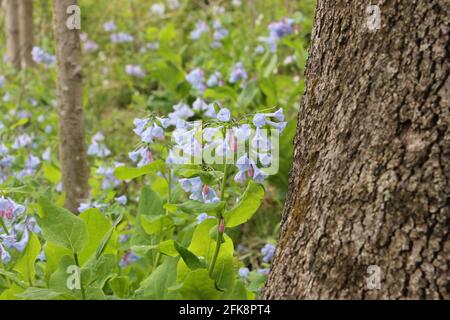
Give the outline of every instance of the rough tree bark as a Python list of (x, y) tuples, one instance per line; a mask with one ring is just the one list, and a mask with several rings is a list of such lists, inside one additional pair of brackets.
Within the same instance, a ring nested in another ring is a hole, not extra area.
[[(281, 236), (273, 265), (263, 296), (268, 299), (408, 299), (412, 298), (449, 299), (450, 255), (449, 226), (450, 208), (450, 155), (449, 8), (446, 0), (378, 0), (381, 11), (381, 29), (373, 31), (368, 30), (366, 7), (375, 1), (318, 0), (306, 77), (307, 84), (299, 115), (290, 187), (283, 216)], [(369, 264), (380, 267), (381, 290), (371, 290), (367, 285)]]
[(20, 45), (19, 22), (19, 8), (17, 0), (5, 0), (3, 4), (5, 11), (5, 19), (6, 41), (7, 50), (6, 57), (7, 61), (17, 69), (20, 69), (21, 64), (20, 55)]
[(87, 199), (89, 195), (88, 184), (88, 168), (86, 156), (86, 152), (84, 132), (84, 122), (82, 100), (82, 70), (81, 57), (80, 32), (78, 29), (70, 30), (66, 25), (66, 21), (69, 17), (66, 12), (67, 8), (72, 5), (77, 5), (77, 0), (58, 0), (54, 2), (54, 28), (56, 39), (56, 50), (58, 77), (58, 85), (57, 92), (58, 96), (59, 120), (59, 153), (61, 165), (63, 188), (66, 194), (65, 203), (65, 207), (77, 214), (80, 201)]
[(33, 66), (33, 61), (31, 53), (33, 46), (33, 36), (34, 32), (33, 21), (33, 0), (19, 0), (19, 12), (20, 46), (21, 64), (22, 68), (27, 68)]

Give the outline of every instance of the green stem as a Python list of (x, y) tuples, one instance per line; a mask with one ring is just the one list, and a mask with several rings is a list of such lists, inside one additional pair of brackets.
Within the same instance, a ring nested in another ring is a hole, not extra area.
[(84, 300), (86, 300), (86, 297), (84, 288), (81, 276), (81, 270), (79, 262), (77, 253), (74, 253), (74, 257), (75, 263), (77, 266), (79, 270), (79, 274), (80, 278), (79, 280), (80, 282), (80, 286), (82, 298)]
[(9, 235), (9, 232), (3, 220), (3, 218), (0, 219), (2, 229), (6, 232), (7, 235)]
[[(223, 230), (220, 230), (221, 225), (223, 218), (223, 214), (222, 212), (218, 218), (217, 236), (216, 241), (216, 246), (210, 267), (209, 274), (210, 277), (212, 277), (217, 259), (219, 254), (220, 250), (223, 240)], [(228, 172), (228, 166), (225, 162), (224, 167), (224, 172), (221, 188), (221, 201), (224, 201), (225, 197), (225, 191), (226, 183)], [(225, 210), (225, 205), (224, 207), (224, 212)]]
[[(168, 198), (167, 203), (171, 204), (171, 191), (172, 177), (172, 173), (170, 169), (169, 169), (168, 173), (168, 177), (167, 181), (168, 185)], [(160, 258), (161, 254), (158, 250), (155, 257), (155, 261), (153, 263), (152, 270), (152, 274), (158, 265)], [(161, 228), (159, 238), (159, 242), (161, 241), (162, 231), (162, 225)], [(165, 212), (166, 215), (168, 215), (168, 209), (166, 209)]]

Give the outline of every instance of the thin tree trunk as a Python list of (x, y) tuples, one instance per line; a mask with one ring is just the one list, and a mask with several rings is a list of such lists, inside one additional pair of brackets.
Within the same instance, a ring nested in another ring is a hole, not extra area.
[(5, 21), (6, 37), (7, 53), (6, 57), (7, 61), (13, 65), (16, 69), (20, 69), (21, 64), (20, 57), (20, 45), (19, 22), (19, 8), (17, 0), (5, 0), (4, 4), (5, 12)]
[(27, 68), (33, 66), (33, 61), (31, 53), (33, 46), (33, 37), (34, 33), (33, 20), (33, 0), (18, 0), (19, 4), (20, 38), (20, 42), (21, 64), (22, 68)]
[[(449, 224), (450, 212), (450, 183), (449, 8), (446, 0), (408, 1), (402, 0), (380, 1), (381, 29), (371, 31), (367, 26), (367, 6), (375, 1), (319, 0), (306, 75), (307, 85), (299, 116), (290, 186), (283, 217), (281, 235), (273, 266), (263, 296), (269, 299), (406, 299), (410, 298), (449, 299), (450, 257)], [(374, 270), (380, 270), (380, 287), (374, 286)]]
[(65, 207), (75, 213), (78, 212), (79, 203), (83, 200), (87, 199), (89, 194), (88, 185), (88, 169), (85, 146), (82, 89), (82, 72), (80, 38), (79, 29), (70, 30), (66, 25), (66, 21), (69, 17), (66, 12), (67, 8), (72, 5), (77, 5), (77, 0), (54, 0), (54, 28), (56, 39), (56, 51), (58, 75), (58, 86), (57, 90), (58, 94), (59, 120), (59, 137), (60, 143), (59, 152), (61, 165), (63, 188), (66, 194)]

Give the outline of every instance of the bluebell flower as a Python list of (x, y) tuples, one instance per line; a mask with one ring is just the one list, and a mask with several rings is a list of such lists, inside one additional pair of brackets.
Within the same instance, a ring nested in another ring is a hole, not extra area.
[(132, 42), (134, 41), (134, 37), (128, 33), (120, 32), (118, 33), (111, 34), (111, 41), (114, 43), (127, 43)]
[(233, 128), (234, 135), (238, 141), (247, 141), (247, 139), (251, 136), (252, 130), (249, 124), (243, 124)]
[(119, 236), (119, 243), (124, 243), (131, 238), (131, 235), (129, 234), (122, 234), (120, 235)]
[(267, 120), (266, 122), (271, 126), (277, 129), (278, 129), (279, 133), (281, 134), (284, 130), (287, 124), (287, 122), (282, 122), (276, 123), (272, 121)]
[(150, 12), (155, 15), (159, 17), (163, 17), (165, 13), (165, 8), (164, 4), (160, 3), (156, 3), (151, 6)]
[(11, 260), (11, 256), (1, 244), (0, 245), (0, 260), (1, 260), (3, 264), (8, 264)]
[(206, 142), (211, 142), (216, 134), (219, 132), (220, 132), (223, 127), (224, 126), (222, 126), (218, 127), (210, 128), (210, 127), (203, 129), (203, 137)]
[(125, 206), (127, 203), (127, 199), (126, 195), (121, 195), (123, 196), (117, 197), (114, 199), (122, 205)]
[(0, 75), (0, 88), (3, 88), (5, 81), (5, 77), (2, 75)]
[(11, 94), (7, 92), (7, 93), (4, 94), (2, 98), (2, 101), (6, 103), (7, 102), (13, 101), (12, 100)]
[(259, 128), (256, 129), (256, 133), (255, 135), (251, 141), (251, 145), (253, 149), (259, 152), (265, 152), (270, 151), (272, 147), (271, 143), (268, 138), (266, 132), (262, 130)]
[(215, 217), (214, 216), (210, 216), (206, 213), (201, 213), (203, 214), (198, 215), (196, 219), (197, 220), (197, 224), (201, 224), (204, 221), (208, 219), (215, 219)]
[(109, 32), (115, 31), (117, 28), (117, 27), (114, 21), (109, 21), (105, 23), (104, 22), (103, 29), (104, 27), (104, 31)]
[(46, 148), (42, 155), (42, 159), (46, 161), (50, 161), (51, 159), (51, 151), (49, 147), (47, 148)]
[(16, 150), (22, 148), (29, 146), (32, 144), (32, 138), (27, 134), (23, 134), (16, 137), (13, 143), (12, 148)]
[(222, 75), (218, 70), (211, 75), (210, 76), (207, 81), (207, 86), (211, 88), (211, 87), (215, 87), (223, 85), (222, 84), (222, 80), (221, 82)]
[(186, 80), (196, 89), (200, 92), (202, 93), (204, 92), (206, 88), (205, 81), (205, 74), (203, 70), (199, 68), (195, 68), (197, 69), (193, 69), (190, 73), (186, 75)]
[(267, 37), (260, 38), (260, 40), (268, 44), (270, 51), (274, 53), (277, 49), (279, 41), (286, 36), (293, 33), (294, 29), (293, 30), (294, 19), (282, 19), (281, 21), (275, 22), (269, 25), (268, 30), (269, 28), (269, 36)]
[(146, 126), (149, 121), (149, 119), (147, 118), (143, 119), (137, 118), (135, 118), (133, 122), (133, 123), (135, 126), (136, 127), (132, 130), (139, 136), (141, 136), (141, 135), (144, 131)]
[(13, 220), (14, 219), (25, 212), (25, 207), (22, 205), (18, 204), (11, 199), (10, 198), (6, 198), (2, 196), (1, 198), (0, 196), (0, 218), (4, 218), (9, 220)]
[(87, 153), (87, 155), (92, 156), (96, 156), (100, 158), (104, 158), (109, 156), (110, 154), (111, 156), (111, 152), (102, 142), (104, 139), (103, 133), (99, 132), (93, 136), (91, 140), (91, 144), (88, 148)]
[(271, 164), (272, 160), (272, 155), (267, 153), (263, 153), (259, 154), (259, 159), (261, 163), (264, 167), (268, 167)]
[(25, 177), (34, 175), (36, 172), (37, 168), (40, 164), (41, 162), (39, 158), (34, 156), (31, 154), (29, 154), (25, 162), (24, 168), (16, 175), (21, 179)]
[(218, 42), (222, 40), (228, 36), (229, 35), (229, 31), (223, 27), (222, 26), (221, 22), (219, 20), (215, 20), (213, 26), (215, 30), (213, 35), (213, 39)]
[(34, 107), (38, 105), (38, 101), (32, 97), (29, 97), (28, 99), (28, 103), (32, 106)]
[(127, 251), (129, 252), (126, 252), (120, 261), (119, 264), (120, 267), (123, 268), (128, 266), (134, 262), (139, 260), (141, 258), (133, 252), (131, 251)]
[(116, 188), (120, 183), (120, 180), (117, 179), (114, 174), (115, 167), (117, 167), (118, 166), (112, 167), (100, 166), (96, 171), (97, 174), (103, 177), (102, 184), (102, 188), (103, 190), (107, 190), (112, 188)]
[(42, 48), (38, 47), (33, 47), (32, 52), (32, 60), (38, 64), (42, 64), (48, 66), (52, 65), (54, 64), (56, 60), (55, 56), (52, 55), (46, 52)]
[(238, 62), (234, 67), (230, 75), (229, 82), (232, 83), (236, 83), (242, 80), (247, 80), (248, 76), (247, 72), (244, 67), (242, 63)]
[(231, 117), (231, 113), (229, 109), (225, 108), (221, 108), (217, 115), (217, 118), (219, 121), (226, 122), (230, 121)]
[(268, 275), (270, 270), (268, 269), (270, 268), (259, 268), (258, 271), (259, 274), (264, 275)]
[(261, 249), (261, 253), (263, 254), (263, 261), (267, 263), (271, 262), (274, 256), (276, 247), (272, 244), (267, 244)]
[(258, 128), (262, 128), (266, 123), (266, 118), (264, 114), (255, 114), (253, 118), (253, 124)]
[(258, 54), (262, 54), (266, 51), (265, 50), (264, 46), (260, 45), (258, 45), (255, 49), (255, 53)]
[(240, 268), (238, 272), (240, 277), (245, 279), (248, 278), (249, 274), (250, 274), (250, 270), (249, 269), (245, 267), (246, 268)]
[(196, 40), (198, 40), (201, 36), (201, 35), (209, 30), (208, 26), (205, 21), (201, 21), (197, 23), (195, 29), (192, 31), (190, 35), (191, 39)]
[(169, 127), (170, 125), (170, 119), (166, 118), (162, 118), (156, 117), (160, 123), (163, 128), (165, 129)]
[(144, 71), (140, 65), (126, 65), (125, 70), (128, 75), (139, 78), (143, 78), (146, 76), (146, 72)]
[(130, 159), (134, 162), (138, 162), (137, 165), (138, 167), (142, 167), (154, 161), (152, 151), (146, 147), (142, 147), (138, 149), (129, 153), (128, 155)]
[(180, 3), (179, 0), (167, 0), (167, 4), (169, 8), (169, 9), (174, 10), (179, 8), (180, 7)]

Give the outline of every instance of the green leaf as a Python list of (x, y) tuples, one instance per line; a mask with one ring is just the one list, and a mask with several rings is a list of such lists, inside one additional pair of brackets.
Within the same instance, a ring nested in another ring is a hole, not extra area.
[(15, 296), (30, 300), (52, 300), (60, 297), (64, 295), (65, 293), (58, 292), (50, 289), (46, 288), (29, 287), (23, 292)]
[(124, 276), (119, 276), (121, 277), (116, 277), (108, 282), (115, 295), (120, 298), (124, 298), (128, 297), (130, 288), (130, 283), (129, 278)]
[(186, 276), (182, 284), (172, 289), (177, 292), (181, 295), (183, 299), (196, 300), (216, 300), (222, 298), (222, 292), (216, 289), (215, 281), (209, 277), (207, 269), (197, 269), (189, 272)]
[(142, 216), (141, 219), (141, 223), (144, 230), (147, 234), (152, 235), (161, 233), (168, 229), (170, 229), (173, 225), (173, 223), (172, 218), (166, 215), (160, 215), (158, 216)]
[(115, 234), (115, 229), (120, 222), (122, 221), (123, 216), (122, 212), (114, 222), (113, 225), (104, 236), (101, 242), (97, 248), (95, 256), (97, 260), (100, 256), (100, 255), (104, 253), (107, 247), (111, 247), (108, 245), (112, 237), (113, 239), (113, 244), (114, 252), (112, 253), (116, 253), (117, 243), (116, 244), (118, 237), (116, 233)]
[[(88, 233), (88, 237), (89, 241), (85, 247), (78, 255), (80, 265), (83, 265), (95, 252), (96, 254), (97, 249), (101, 244), (103, 239), (108, 232), (111, 228), (111, 224), (98, 208), (92, 208), (87, 210), (86, 210), (80, 214), (80, 218), (86, 223)], [(116, 241), (110, 241), (104, 250), (103, 250), (105, 254), (116, 254), (117, 250)], [(117, 235), (115, 236), (116, 240), (117, 240)]]
[(205, 264), (201, 262), (197, 256), (177, 242), (174, 242), (174, 246), (182, 258), (183, 260), (190, 269), (193, 270), (201, 268), (205, 268)]
[(52, 165), (48, 163), (44, 163), (42, 167), (43, 173), (45, 178), (54, 184), (57, 184), (60, 180), (61, 182), (61, 173), (59, 169)]
[(121, 166), (116, 168), (114, 173), (117, 178), (121, 180), (131, 180), (144, 175), (160, 172), (166, 172), (166, 167), (165, 162), (161, 160), (157, 160), (147, 165), (139, 168)]
[(163, 254), (167, 256), (175, 257), (179, 255), (177, 250), (175, 249), (174, 240), (167, 240), (155, 245), (148, 245), (132, 246), (131, 249), (137, 254), (143, 256), (147, 254), (150, 250), (156, 250)]
[[(216, 282), (218, 287), (225, 290), (221, 296), (225, 299), (230, 294), (233, 288), (235, 280), (235, 274), (233, 260), (233, 253), (234, 249), (232, 240), (224, 233), (224, 241), (221, 246), (219, 254), (217, 258), (215, 268), (212, 277)], [(216, 241), (210, 238), (209, 233), (210, 229), (216, 225), (216, 221), (212, 219), (208, 219), (197, 225), (191, 240), (188, 250), (198, 257), (203, 257), (209, 265), (210, 264), (216, 247)], [(185, 279), (191, 270), (186, 264), (184, 260), (179, 260), (177, 268), (177, 282), (182, 283)]]
[(70, 250), (75, 253), (81, 252), (84, 248), (88, 241), (88, 233), (85, 221), (84, 221), (67, 210), (53, 205), (47, 198), (41, 198), (39, 202), (42, 211), (42, 215), (39, 221), (45, 239)]
[(168, 288), (175, 284), (176, 276), (176, 266), (178, 259), (169, 257), (167, 257), (161, 265), (156, 268), (154, 272), (151, 273), (149, 277), (142, 281), (140, 286), (135, 293), (135, 297), (139, 299), (165, 300), (178, 298), (177, 294), (173, 292), (169, 292)]
[(250, 181), (244, 194), (240, 202), (232, 209), (226, 212), (224, 216), (225, 220), (226, 227), (233, 227), (237, 226), (246, 222), (250, 219), (260, 206), (262, 201), (264, 197), (264, 188), (260, 184)]
[(21, 126), (27, 124), (29, 120), (28, 118), (23, 118), (21, 119), (9, 127), (10, 131), (11, 130), (17, 129), (16, 128)]
[(24, 279), (31, 285), (33, 285), (35, 277), (35, 261), (41, 250), (41, 245), (38, 239), (34, 233), (31, 233), (29, 241), (23, 254), (18, 261), (14, 267), (14, 270), (21, 274)]
[(225, 203), (223, 201), (211, 203), (204, 203), (199, 201), (189, 200), (179, 204), (174, 204), (177, 208), (187, 213), (195, 214), (199, 214), (205, 212), (207, 213), (212, 212), (216, 212), (221, 211), (224, 209)]
[(146, 185), (142, 190), (136, 220), (134, 231), (131, 240), (131, 245), (144, 245), (155, 244), (154, 240), (151, 236), (146, 233), (142, 226), (141, 219), (142, 216), (156, 216), (164, 214), (163, 204), (161, 200), (157, 194), (153, 190)]
[(45, 280), (49, 280), (51, 274), (53, 274), (57, 269), (59, 265), (61, 258), (66, 255), (70, 255), (73, 253), (68, 249), (57, 245), (52, 242), (48, 241), (47, 242), (44, 248), (46, 259)]

